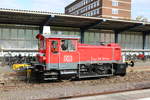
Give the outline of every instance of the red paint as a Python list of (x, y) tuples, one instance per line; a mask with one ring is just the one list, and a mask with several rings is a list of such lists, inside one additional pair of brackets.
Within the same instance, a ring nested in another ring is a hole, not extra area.
[[(61, 40), (64, 39), (68, 39), (66, 38), (43, 38), (43, 36), (41, 34), (36, 37), (40, 40), (45, 41), (46, 45), (45, 45), (46, 47), (39, 48), (39, 53), (38, 58), (40, 63), (77, 63), (82, 62), (91, 61), (91, 63), (95, 61), (110, 61), (114, 60), (116, 61), (120, 61), (122, 60), (121, 53), (121, 47), (117, 44), (114, 43), (106, 45), (99, 45), (97, 46), (95, 45), (81, 44), (77, 42), (79, 40), (76, 38), (70, 38), (71, 40), (75, 40), (74, 43), (74, 45), (76, 40), (76, 50), (71, 52), (61, 50)], [(57, 45), (54, 46), (58, 48), (53, 49), (55, 48), (52, 49), (52, 41), (56, 41), (58, 42)], [(53, 53), (54, 51), (58, 53)], [(46, 49), (43, 49), (44, 48)]]

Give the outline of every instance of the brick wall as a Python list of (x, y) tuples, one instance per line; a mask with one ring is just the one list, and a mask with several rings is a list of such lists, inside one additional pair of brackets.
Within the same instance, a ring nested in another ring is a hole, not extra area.
[[(83, 13), (77, 15), (81, 15), (88, 12), (98, 8), (100, 8), (99, 15), (94, 15), (94, 17), (101, 17), (99, 16), (104, 17), (108, 17), (113, 18), (117, 17), (115, 18), (126, 19), (130, 19), (131, 17), (131, 0), (115, 0), (118, 1), (118, 6), (112, 6), (112, 0), (100, 0), (100, 4), (99, 7), (94, 8), (87, 11)], [(76, 1), (72, 3), (65, 8), (65, 13), (68, 14), (69, 14), (78, 10), (81, 8), (82, 8), (90, 4), (91, 3), (89, 3), (79, 8), (78, 9), (71, 12), (68, 12), (67, 9), (68, 9), (74, 5), (80, 2), (81, 1), (83, 0), (76, 0)], [(118, 9), (118, 14), (112, 14), (112, 9)], [(97, 0), (93, 0), (93, 2), (90, 2), (93, 3), (95, 1), (97, 1)]]
[[(112, 1), (110, 0), (103, 0), (102, 9), (102, 16), (111, 16), (118, 17), (126, 19), (130, 19), (131, 17), (131, 2), (130, 1), (132, 0), (126, 0), (125, 3), (124, 0), (118, 0), (121, 2), (119, 2), (118, 1), (118, 6), (112, 6)], [(118, 9), (118, 14), (112, 14), (112, 8)], [(124, 2), (122, 2), (120, 1), (123, 1)], [(128, 1), (130, 2), (127, 2)]]

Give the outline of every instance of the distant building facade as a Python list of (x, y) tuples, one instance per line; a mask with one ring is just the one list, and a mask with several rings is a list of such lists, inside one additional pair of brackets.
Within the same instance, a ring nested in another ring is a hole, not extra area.
[(101, 17), (113, 18), (122, 19), (130, 19), (131, 17), (131, 0), (77, 0), (67, 6), (66, 8), (65, 6), (65, 13), (67, 14), (83, 16)]

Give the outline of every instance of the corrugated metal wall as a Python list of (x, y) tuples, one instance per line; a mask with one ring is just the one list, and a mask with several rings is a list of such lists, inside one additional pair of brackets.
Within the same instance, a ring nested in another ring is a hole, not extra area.
[(4, 25), (6, 26), (1, 26), (0, 29), (0, 48), (4, 50), (8, 50), (6, 49), (13, 50), (26, 50), (30, 49), (31, 51), (31, 49), (35, 50), (35, 49), (37, 50), (38, 48), (37, 43), (37, 39), (36, 41), (35, 37), (39, 32), (38, 27), (37, 29), (35, 28), (30, 27), (28, 28), (29, 27), (16, 26), (10, 27), (12, 26), (8, 26)]
[(142, 49), (143, 47), (143, 42), (142, 33), (136, 32), (122, 32), (124, 33), (120, 33), (118, 37), (118, 42), (122, 47), (124, 49)]
[[(0, 48), (7, 49), (12, 49), (23, 50), (21, 49), (31, 50), (31, 49), (35, 50), (38, 48), (37, 41), (35, 37), (39, 32), (39, 28), (38, 27), (26, 26), (10, 26), (4, 25), (6, 26), (0, 26)], [(119, 34), (118, 39), (119, 44), (121, 45), (123, 49), (142, 49), (143, 45), (142, 41), (143, 43), (142, 33), (134, 32), (124, 32)], [(104, 31), (94, 30), (90, 30), (86, 32), (85, 31), (84, 42), (84, 43), (91, 44), (99, 44), (102, 42), (106, 43), (110, 43), (115, 42), (114, 36), (115, 37), (113, 32), (111, 31)], [(75, 35), (79, 35), (80, 37), (80, 30), (78, 29), (69, 28), (51, 27), (51, 30), (52, 34), (58, 34)], [(146, 49), (150, 49), (150, 35), (147, 35), (146, 38)]]
[(114, 38), (114, 33), (113, 32), (109, 32), (97, 31), (91, 31), (89, 32), (85, 32), (84, 42), (88, 44), (94, 44), (107, 43), (111, 43), (115, 41)]
[(65, 28), (61, 27), (63, 28), (59, 27), (51, 27), (51, 34), (56, 34), (69, 35), (79, 35), (80, 37), (80, 31), (78, 29), (70, 28)]
[[(106, 43), (111, 43), (115, 41), (114, 37), (114, 33), (111, 31), (106, 31), (92, 30), (88, 30), (90, 31), (86, 31), (84, 35), (84, 43), (89, 44), (100, 44), (101, 42)], [(80, 37), (80, 30), (78, 29), (73, 29), (75, 28), (69, 29), (65, 28), (51, 27), (51, 30), (52, 34), (58, 34), (73, 35), (79, 35)]]
[(55, 30), (57, 31), (54, 30), (53, 29), (52, 34), (56, 34), (69, 35), (80, 35), (80, 32), (74, 31), (65, 31), (61, 30), (63, 31), (59, 31)]
[(146, 35), (146, 42), (145, 49), (150, 49), (150, 33)]
[[(122, 47), (124, 49), (131, 49), (129, 50), (138, 49), (143, 49), (143, 38), (142, 33), (138, 32), (122, 32), (124, 33), (119, 33), (118, 38), (118, 42)], [(92, 30), (88, 30), (90, 31), (86, 31), (84, 37), (84, 43), (89, 44), (93, 44), (108, 43), (114, 43), (115, 41), (115, 36), (114, 32), (110, 31), (106, 31)], [(59, 34), (74, 35), (79, 35), (80, 37), (80, 30), (74, 29), (60, 29), (53, 27), (52, 29), (52, 33), (55, 34)], [(150, 49), (150, 44), (149, 46), (150, 40), (150, 35), (147, 35), (146, 38), (146, 48), (144, 49)]]

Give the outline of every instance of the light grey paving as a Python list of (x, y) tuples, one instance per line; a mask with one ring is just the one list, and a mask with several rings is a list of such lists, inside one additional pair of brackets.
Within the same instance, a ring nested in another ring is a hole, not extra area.
[(93, 96), (85, 97), (70, 99), (66, 99), (69, 100), (150, 100), (150, 89), (148, 90), (142, 90), (134, 91), (119, 93), (105, 95)]

